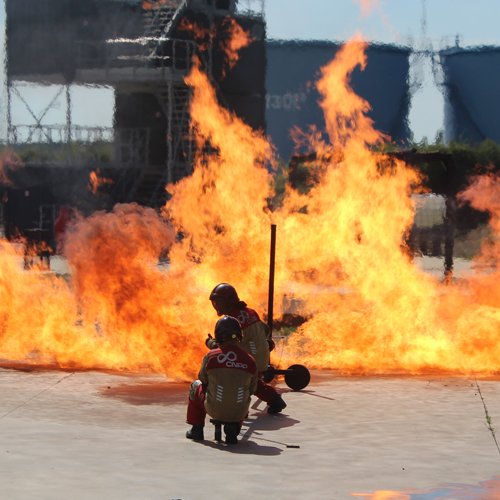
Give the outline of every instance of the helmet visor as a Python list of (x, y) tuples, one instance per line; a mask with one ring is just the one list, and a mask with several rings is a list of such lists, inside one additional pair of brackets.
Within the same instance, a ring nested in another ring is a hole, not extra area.
[(211, 299), (212, 306), (213, 306), (216, 311), (218, 315), (222, 315), (221, 307), (222, 309), (223, 307), (223, 306), (220, 300), (221, 299)]

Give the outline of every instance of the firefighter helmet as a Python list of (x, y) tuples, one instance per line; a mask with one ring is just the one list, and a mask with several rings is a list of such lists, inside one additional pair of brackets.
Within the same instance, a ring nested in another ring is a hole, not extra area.
[(232, 312), (237, 305), (240, 301), (237, 293), (235, 288), (228, 283), (220, 283), (213, 289), (209, 297), (209, 299), (216, 310), (218, 315), (228, 314), (228, 313)]
[(215, 326), (215, 339), (218, 345), (231, 340), (241, 341), (242, 337), (242, 332), (240, 324), (236, 318), (229, 316), (225, 315), (218, 320)]

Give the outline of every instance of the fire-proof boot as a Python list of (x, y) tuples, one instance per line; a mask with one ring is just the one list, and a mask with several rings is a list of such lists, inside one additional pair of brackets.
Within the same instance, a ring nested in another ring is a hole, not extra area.
[(204, 438), (204, 430), (202, 425), (193, 425), (191, 429), (186, 432), (186, 438), (191, 439), (195, 441), (202, 441)]
[(281, 395), (277, 395), (269, 404), (268, 409), (268, 413), (271, 414), (276, 414), (281, 412), (287, 406), (283, 399), (282, 399)]
[(225, 439), (226, 444), (237, 444), (238, 442), (237, 437), (240, 431), (241, 427), (238, 423), (228, 423), (224, 425)]

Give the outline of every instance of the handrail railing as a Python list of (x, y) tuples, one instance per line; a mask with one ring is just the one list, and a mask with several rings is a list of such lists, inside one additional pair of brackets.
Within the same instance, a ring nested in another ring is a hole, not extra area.
[(65, 125), (27, 124), (18, 124), (9, 126), (8, 133), (8, 143), (13, 145), (30, 144), (38, 144), (43, 143), (47, 144), (77, 142), (89, 143), (102, 142), (113, 142), (114, 138), (114, 129), (111, 127), (86, 127), (75, 125), (69, 127)]
[(107, 69), (128, 67), (135, 68), (147, 67), (153, 65), (160, 68), (165, 67), (188, 72), (196, 46), (193, 41), (170, 38), (161, 39), (162, 44), (161, 54), (147, 54), (146, 49), (149, 43), (157, 43), (158, 39), (154, 37), (142, 37), (138, 38), (118, 38), (105, 41), (77, 41), (77, 68)]
[(238, 0), (236, 7), (236, 11), (241, 14), (249, 15), (253, 16), (264, 17), (265, 7), (265, 0)]
[(12, 125), (8, 131), (8, 142), (11, 146), (20, 148), (29, 146), (29, 161), (35, 162), (67, 165), (68, 164), (95, 162), (108, 165), (141, 167), (149, 164), (150, 134), (150, 129), (145, 127), (128, 128), (124, 127), (117, 128), (107, 127), (91, 127), (56, 125)]

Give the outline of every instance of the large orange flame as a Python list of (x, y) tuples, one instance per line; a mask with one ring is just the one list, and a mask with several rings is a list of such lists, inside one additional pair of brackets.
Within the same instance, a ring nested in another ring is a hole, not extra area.
[[(353, 68), (366, 64), (363, 41), (357, 36), (324, 68), (317, 84), (325, 117), (328, 140), (313, 138), (320, 165), (317, 181), (306, 194), (288, 187), (280, 206), (273, 206), (272, 148), (261, 133), (256, 132), (220, 106), (207, 76), (195, 65), (186, 81), (193, 89), (191, 116), (200, 151), (192, 175), (167, 188), (171, 196), (160, 217), (155, 211), (135, 205), (119, 205), (110, 213), (97, 213), (87, 219), (78, 219), (66, 235), (65, 250), (72, 273), (70, 279), (21, 270), (14, 246), (1, 242), (0, 264), (0, 357), (69, 367), (155, 370), (176, 378), (188, 379), (194, 376), (205, 348), (202, 341), (217, 319), (207, 296), (214, 285), (224, 280), (234, 284), (242, 298), (263, 315), (267, 301), (270, 223), (278, 224), (275, 296), (276, 315), (291, 310), (309, 319), (276, 349), (283, 362), (301, 362), (312, 368), (331, 368), (346, 373), (411, 373), (438, 372), (490, 374), (500, 370), (500, 308), (497, 273), (471, 276), (467, 281), (444, 284), (419, 270), (412, 261), (403, 241), (416, 213), (411, 195), (419, 189), (420, 175), (402, 162), (373, 151), (385, 139), (366, 116), (370, 104), (354, 94), (348, 83)], [(461, 197), (482, 210), (490, 210), (493, 243), (483, 249), (481, 258), (498, 265), (498, 176), (478, 178)], [(158, 256), (168, 250), (168, 263), (158, 266)]]
[(215, 153), (199, 155), (193, 175), (168, 188), (172, 196), (165, 208), (165, 212), (171, 219), (175, 227), (185, 235), (182, 241), (174, 245), (171, 251), (172, 271), (186, 273), (205, 290), (205, 299), (210, 288), (221, 281), (231, 281), (240, 289), (242, 294), (263, 300), (268, 266), (268, 231), (271, 215), (268, 206), (268, 198), (272, 195), (271, 176), (264, 163), (271, 155), (271, 148), (263, 136), (233, 116), (218, 105), (215, 93), (206, 76), (196, 66), (186, 81), (194, 89), (191, 113), (193, 125), (196, 131), (200, 149), (212, 149)]
[(331, 143), (341, 154), (340, 161), (329, 165), (320, 184), (304, 199), (299, 199), (295, 206), (307, 206), (307, 216), (301, 213), (290, 218), (288, 213), (283, 225), (294, 225), (290, 234), (286, 233), (283, 238), (301, 236), (293, 243), (286, 240), (285, 247), (304, 249), (302, 269), (307, 261), (315, 282), (327, 288), (325, 293), (309, 293), (302, 301), (313, 317), (290, 338), (289, 352), (310, 366), (333, 367), (346, 372), (367, 372), (371, 373), (440, 371), (485, 372), (498, 370), (499, 347), (495, 337), (500, 325), (499, 301), (495, 298), (491, 304), (471, 303), (466, 289), (446, 287), (416, 269), (403, 247), (403, 238), (412, 221), (414, 211), (410, 195), (419, 179), (417, 174), (401, 162), (394, 162), (390, 168), (380, 169), (381, 155), (374, 155), (368, 147), (381, 139), (365, 115), (369, 105), (352, 92), (342, 75), (349, 74), (355, 64), (364, 64), (363, 46), (358, 39), (343, 48), (333, 62), (324, 68), (318, 86)]
[(175, 378), (190, 378), (196, 369), (191, 360), (193, 352), (202, 353), (201, 345), (196, 344), (189, 350), (184, 349), (189, 335), (197, 326), (196, 318), (186, 314), (190, 304), (179, 304), (175, 283), (170, 283), (164, 270), (157, 266), (159, 253), (173, 243), (173, 230), (152, 209), (131, 204), (116, 206), (111, 213), (97, 213), (86, 219), (78, 218), (66, 231), (64, 248), (72, 273), (70, 284), (55, 275), (25, 272), (19, 264), (23, 250), (1, 241), (0, 266), (0, 289), (2, 306), (0, 310), (0, 358), (68, 368), (99, 368), (154, 371), (166, 373)]
[(473, 293), (476, 302), (494, 307), (498, 307), (500, 303), (500, 288), (498, 284), (500, 280), (500, 269), (498, 265), (500, 258), (500, 176), (496, 174), (487, 174), (480, 177), (475, 177), (468, 189), (459, 195), (459, 199), (470, 202), (473, 207), (479, 210), (488, 212), (490, 216), (490, 226), (494, 237), (484, 242), (480, 253), (475, 260), (476, 266), (491, 270), (486, 274), (480, 273), (470, 277), (470, 289)]

